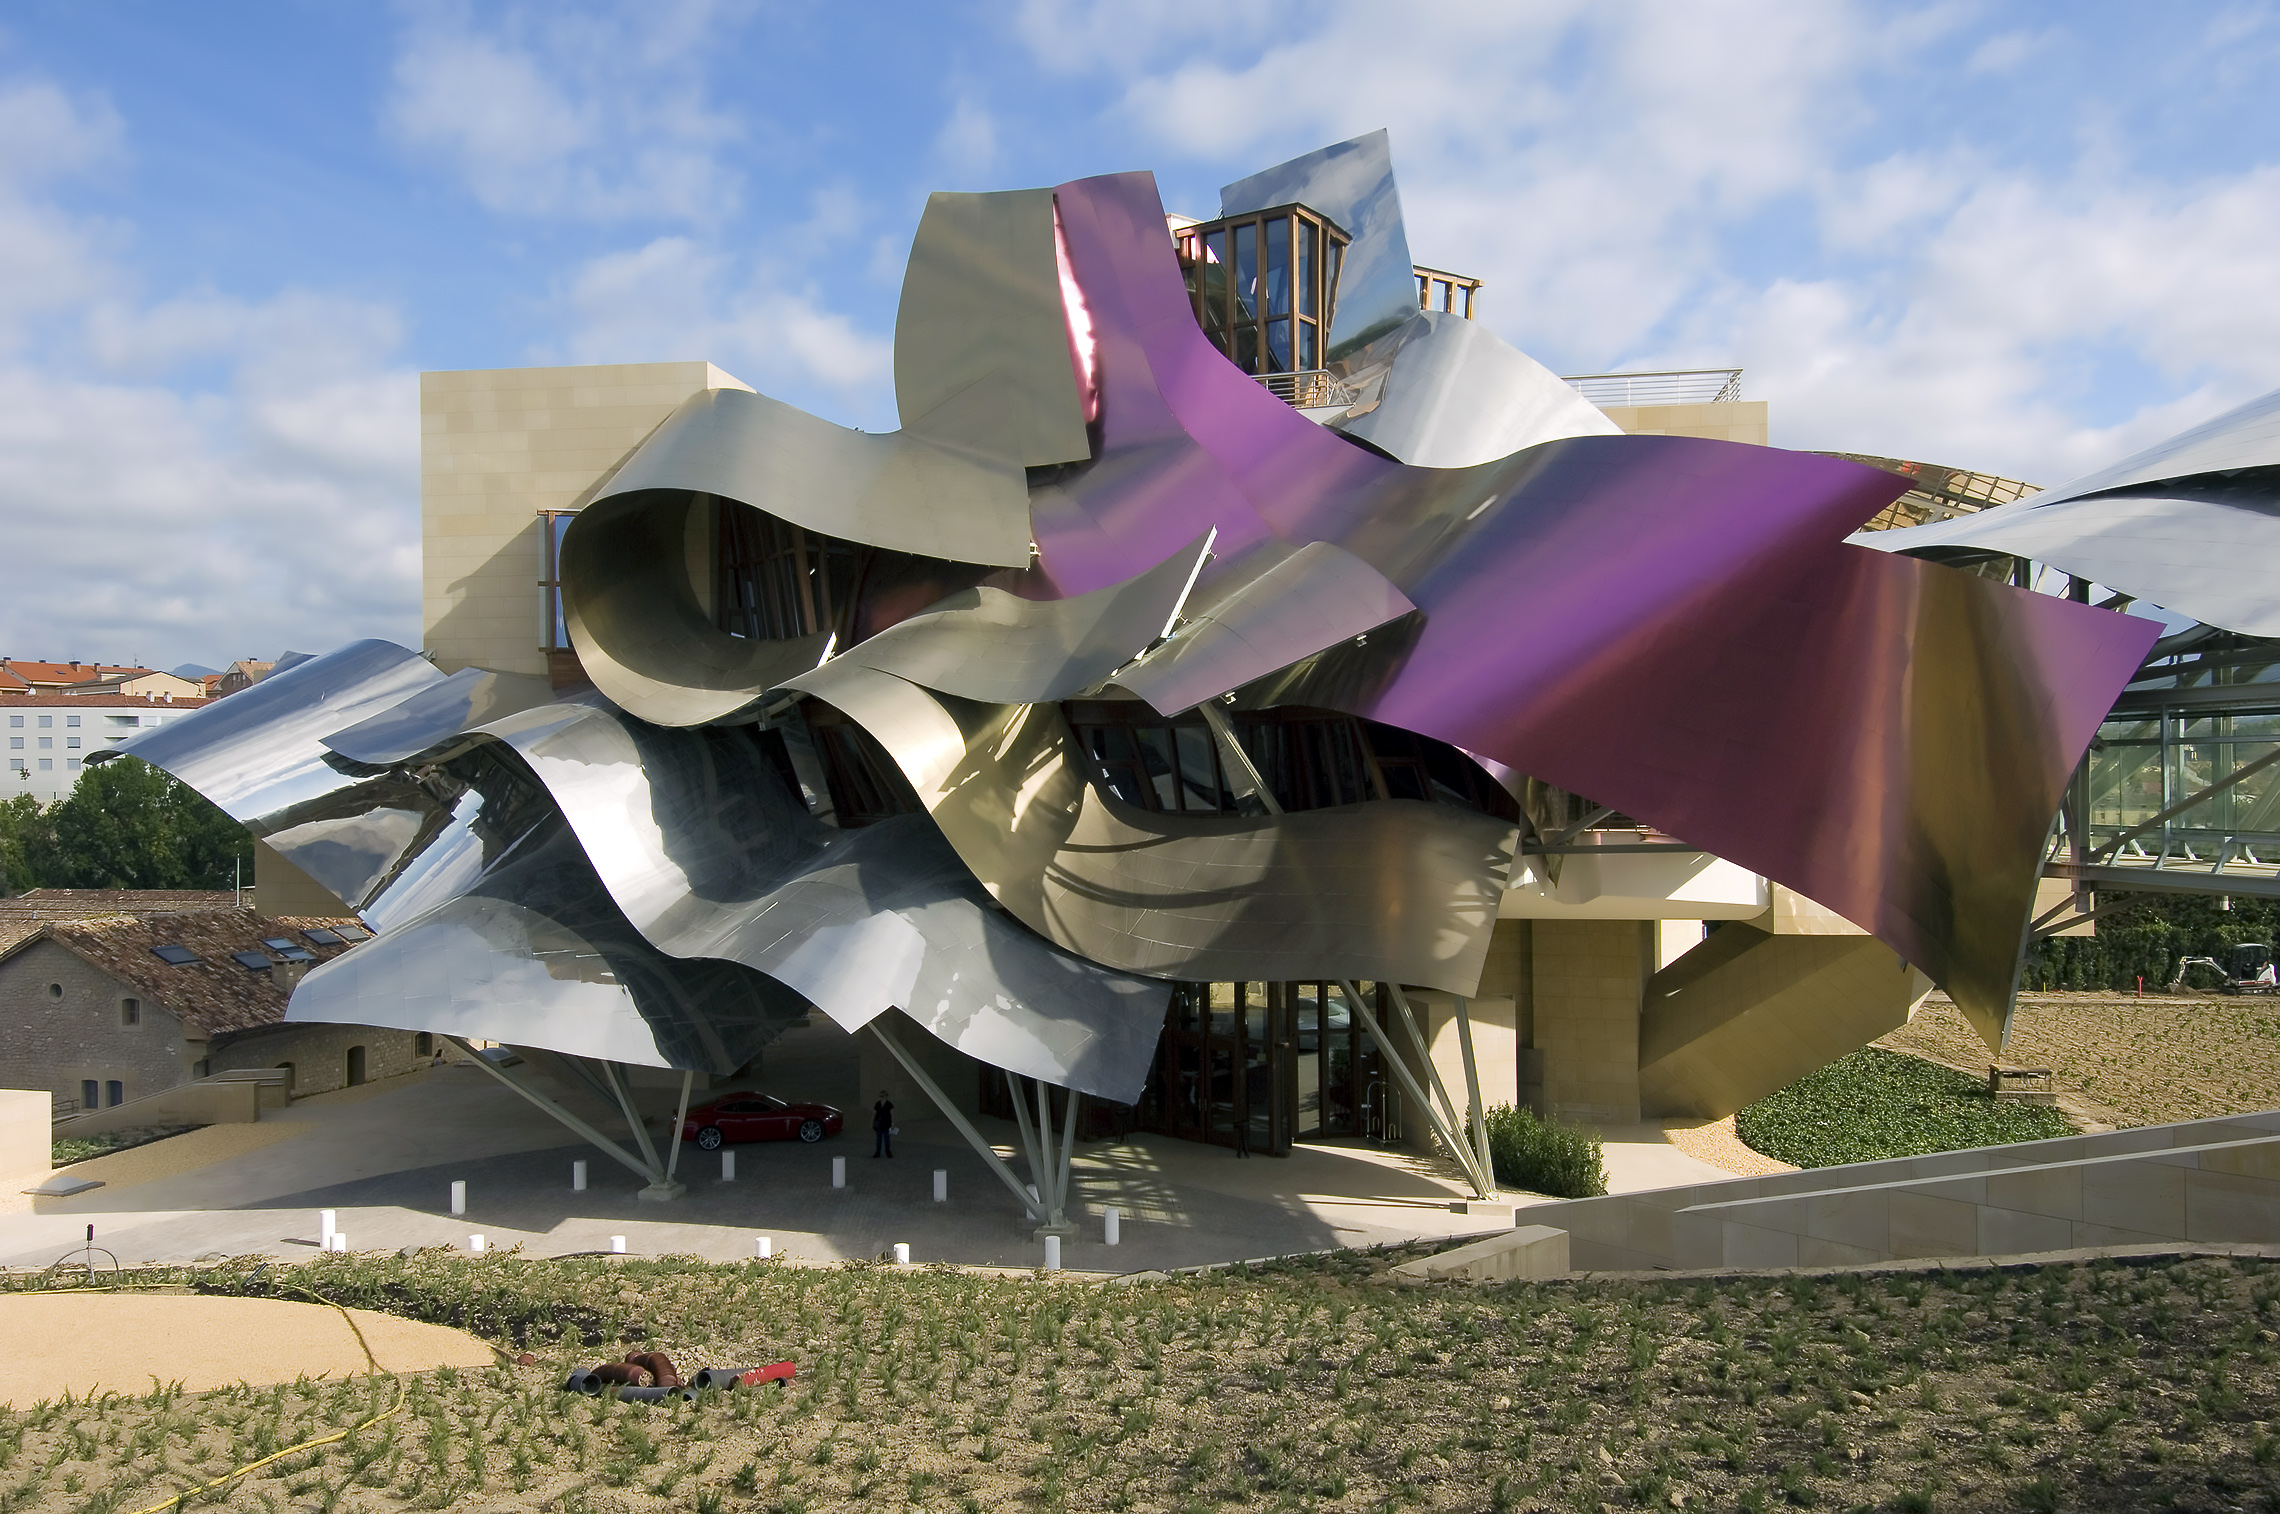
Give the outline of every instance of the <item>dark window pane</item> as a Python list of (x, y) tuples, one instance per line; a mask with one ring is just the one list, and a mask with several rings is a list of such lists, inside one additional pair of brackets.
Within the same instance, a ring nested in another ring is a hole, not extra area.
[(1258, 332), (1255, 324), (1247, 323), (1234, 328), (1235, 348), (1232, 357), (1237, 366), (1247, 373), (1258, 373)]
[(1313, 223), (1302, 220), (1297, 225), (1296, 273), (1297, 312), (1302, 316), (1316, 316), (1318, 300), (1316, 280), (1319, 230)]
[(1233, 806), (1221, 786), (1212, 736), (1206, 728), (1178, 727), (1175, 732), (1180, 766), (1182, 805), (1185, 810), (1212, 813), (1232, 810)]
[(1273, 217), (1264, 223), (1265, 244), (1264, 249), (1265, 278), (1260, 293), (1260, 299), (1266, 313), (1272, 316), (1287, 316), (1291, 313), (1290, 262), (1290, 225), (1288, 217)]
[(1245, 223), (1234, 227), (1234, 294), (1236, 319), (1240, 321), (1254, 317), (1257, 311), (1256, 294), (1258, 263), (1256, 240), (1257, 228), (1255, 223)]
[(1291, 351), (1290, 322), (1285, 319), (1267, 321), (1268, 366), (1266, 371), (1281, 372), (1291, 372)]
[(1181, 808), (1171, 731), (1158, 727), (1137, 729), (1134, 734), (1139, 742), (1152, 800), (1152, 808), (1176, 812)]
[(1314, 370), (1320, 367), (1317, 349), (1317, 327), (1310, 322), (1300, 322), (1298, 337), (1298, 369), (1302, 371)]
[(1226, 231), (1212, 231), (1205, 240), (1205, 250), (1201, 273), (1206, 329), (1225, 325), (1228, 294), (1228, 257)]

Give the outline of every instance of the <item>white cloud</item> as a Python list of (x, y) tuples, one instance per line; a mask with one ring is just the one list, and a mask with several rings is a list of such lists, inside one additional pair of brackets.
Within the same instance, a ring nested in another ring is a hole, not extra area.
[[(398, 320), (391, 309), (295, 289), (252, 301), (197, 290), (145, 301), (119, 256), (134, 229), (71, 213), (54, 195), (122, 156), (122, 131), (111, 111), (37, 81), (0, 83), (0, 529), (0, 655), (208, 664), (375, 635), (417, 638), (416, 382), (397, 366)], [(196, 378), (167, 382), (188, 367)]]
[[(2100, 93), (2049, 128), (2032, 148), (1920, 110), (1891, 83), (1925, 70), (2014, 73), (2069, 45), (2055, 30), (1996, 30), (1975, 5), (1614, 4), (1452, 5), (1422, 18), (1356, 1), (1239, 11), (1228, 42), (1200, 47), (1191, 10), (1029, 0), (1019, 33), (1044, 65), (1101, 81), (1105, 120), (1230, 177), (1376, 126), (1390, 127), (1414, 251), (1421, 260), (1487, 277), (1486, 318), (1507, 337), (1563, 370), (1745, 365), (1747, 392), (1771, 400), (1775, 441), (1788, 445), (1911, 455), (2055, 483), (2280, 383), (2280, 298), (2271, 273), (2280, 239), (2280, 167), (2159, 175), (2134, 166), (2126, 110), (2149, 104)], [(2149, 99), (2196, 75), (2221, 85), (2266, 58), (2276, 32), (2269, 9), (2241, 8), (2181, 30), (2175, 49), (2144, 61)]]
[(584, 10), (547, 6), (509, 7), (486, 29), (460, 10), (432, 7), (416, 12), (394, 65), (385, 121), (402, 143), (447, 162), (481, 203), (496, 212), (606, 221), (650, 215), (698, 223), (718, 221), (736, 207), (743, 180), (728, 156), (743, 134), (734, 116), (708, 103), (705, 80), (717, 8), (701, 0), (633, 5)]
[(661, 237), (637, 249), (596, 258), (579, 269), (563, 300), (573, 324), (567, 357), (581, 363), (707, 358), (764, 392), (780, 395), (823, 387), (873, 425), (885, 423), (878, 407), (892, 402), (881, 390), (891, 371), (891, 343), (864, 333), (812, 292), (779, 283), (780, 268), (739, 262), (688, 238)]
[(998, 159), (997, 123), (986, 106), (970, 95), (960, 94), (933, 144), (934, 157), (948, 173), (963, 179), (977, 177), (987, 172)]

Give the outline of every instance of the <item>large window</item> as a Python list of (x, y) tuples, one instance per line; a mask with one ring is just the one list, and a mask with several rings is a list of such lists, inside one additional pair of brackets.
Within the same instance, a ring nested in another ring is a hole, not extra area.
[(722, 500), (718, 505), (715, 600), (715, 621), (724, 630), (737, 637), (785, 640), (832, 631), (840, 626), (856, 583), (856, 547), (845, 541), (813, 533), (753, 509)]
[(540, 511), (539, 516), (543, 556), (541, 587), (541, 648), (550, 652), (571, 650), (562, 608), (560, 563), (562, 539), (577, 512), (569, 511)]
[(1327, 338), (1347, 234), (1333, 222), (1306, 207), (1293, 204), (1183, 228), (1177, 234), (1180, 257), (1196, 316), (1207, 337), (1243, 371), (1254, 374), (1304, 372), (1322, 369), (1327, 360)]

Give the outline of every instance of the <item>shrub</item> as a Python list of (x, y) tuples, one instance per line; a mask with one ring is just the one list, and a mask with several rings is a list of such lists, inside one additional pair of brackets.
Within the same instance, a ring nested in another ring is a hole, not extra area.
[(1530, 1109), (1502, 1104), (1486, 1111), (1485, 1117), (1494, 1172), (1499, 1183), (1524, 1191), (1574, 1198), (1603, 1195), (1607, 1190), (1600, 1138), (1577, 1128), (1538, 1118)]
[(1811, 1074), (1794, 1085), (1738, 1112), (1737, 1135), (1755, 1150), (1800, 1167), (1818, 1167), (2065, 1136), (2073, 1129), (2054, 1107), (1990, 1100), (1984, 1082), (1922, 1059), (1866, 1047)]

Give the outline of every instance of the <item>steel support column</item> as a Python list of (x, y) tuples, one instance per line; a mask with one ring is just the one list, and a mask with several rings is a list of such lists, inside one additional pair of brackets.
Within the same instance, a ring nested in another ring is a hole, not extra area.
[(509, 1074), (461, 1037), (446, 1034), (445, 1039), (457, 1046), (478, 1066), (516, 1093), (607, 1155), (647, 1181), (655, 1182), (657, 1174), (641, 1160), (556, 1101)]
[(1042, 1224), (1039, 1201), (1033, 1198), (1007, 1163), (892, 1034), (880, 1019), (874, 1019), (868, 1027), (880, 1043), (968, 1142), (989, 1168), (1023, 1205), (1025, 1212)]
[(1495, 1192), (1495, 1176), (1482, 1096), (1467, 1000), (1459, 996), (1454, 1001), (1456, 1021), (1465, 1074), (1475, 1151), (1481, 1173), (1489, 1181), (1489, 1196)]

